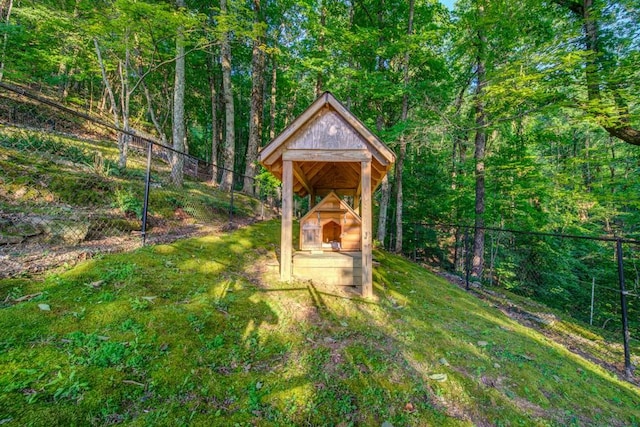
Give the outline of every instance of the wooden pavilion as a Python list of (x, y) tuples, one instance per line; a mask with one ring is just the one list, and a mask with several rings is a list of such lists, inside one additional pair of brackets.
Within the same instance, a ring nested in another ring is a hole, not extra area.
[[(372, 195), (395, 160), (395, 155), (328, 91), (317, 99), (279, 135), (259, 152), (260, 163), (282, 181), (282, 219), (280, 265), (281, 279), (286, 282), (293, 277), (319, 279), (326, 282), (342, 285), (361, 285), (363, 297), (372, 297)], [(309, 196), (311, 209), (301, 220), (301, 249), (294, 256), (292, 239), (293, 211), (293, 193), (302, 197)], [(346, 195), (354, 202), (352, 208), (344, 201)], [(316, 205), (316, 197), (323, 197), (322, 201)]]

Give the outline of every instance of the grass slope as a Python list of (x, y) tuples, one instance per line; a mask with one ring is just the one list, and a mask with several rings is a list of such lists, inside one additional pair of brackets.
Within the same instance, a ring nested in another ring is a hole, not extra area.
[[(126, 170), (118, 170), (116, 163), (118, 151), (113, 141), (93, 141), (0, 125), (0, 209), (10, 212), (49, 212), (59, 205), (66, 207), (101, 209), (117, 208), (125, 213), (141, 214), (143, 199), (146, 169), (146, 154), (130, 149)], [(230, 195), (205, 183), (192, 180), (187, 177), (184, 188), (177, 188), (169, 184), (170, 166), (154, 157), (151, 167), (151, 179), (155, 184), (150, 193), (150, 208), (153, 215), (166, 220), (175, 219), (177, 209), (181, 209), (193, 217), (208, 221), (227, 218), (230, 205)], [(260, 205), (257, 201), (242, 194), (235, 194), (234, 214), (241, 216), (253, 216)]]
[[(135, 150), (130, 150), (126, 170), (119, 170), (116, 165), (118, 151), (113, 141), (93, 141), (0, 125), (0, 260), (11, 256), (8, 262), (0, 261), (0, 277), (13, 276), (61, 265), (100, 251), (109, 252), (139, 245), (144, 196), (146, 168), (146, 156)], [(207, 183), (186, 178), (183, 187), (170, 185), (170, 169), (167, 163), (154, 158), (152, 166), (147, 237), (152, 241), (168, 241), (183, 236), (204, 235), (206, 231), (228, 224), (230, 210), (233, 205), (233, 220), (242, 223), (270, 213), (258, 199), (237, 193), (233, 195)]]
[(6, 301), (0, 312), (0, 422), (9, 425), (238, 425), (542, 425), (640, 425), (640, 391), (535, 332), (512, 321), (495, 308), (401, 258), (380, 252), (376, 253), (375, 300), (366, 301), (306, 283), (282, 283), (277, 280), (276, 246), (279, 222), (265, 222), (226, 235), (197, 238), (94, 259), (45, 280), (15, 279), (0, 281), (0, 297)]

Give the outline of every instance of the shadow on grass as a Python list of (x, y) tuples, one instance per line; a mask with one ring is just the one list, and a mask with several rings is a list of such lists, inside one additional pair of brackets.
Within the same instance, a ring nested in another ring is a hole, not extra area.
[[(43, 292), (42, 298), (8, 306), (0, 310), (1, 341), (0, 356), (1, 417), (17, 424), (37, 423), (45, 418), (55, 424), (109, 424), (119, 422), (159, 425), (231, 425), (236, 424), (283, 425), (425, 425), (496, 425), (523, 424), (632, 425), (640, 420), (638, 390), (619, 381), (539, 335), (509, 320), (495, 309), (400, 258), (380, 252), (375, 273), (375, 300), (366, 300), (326, 289), (309, 282), (279, 283), (277, 255), (279, 223), (267, 221), (221, 237), (212, 236), (144, 248), (129, 254), (105, 256), (41, 283), (20, 283), (20, 291), (12, 290), (14, 282), (0, 282), (0, 294)], [(37, 304), (48, 304), (50, 311), (42, 311)]]

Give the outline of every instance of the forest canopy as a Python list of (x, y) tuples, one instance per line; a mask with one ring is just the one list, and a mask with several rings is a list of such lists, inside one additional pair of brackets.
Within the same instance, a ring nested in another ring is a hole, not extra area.
[[(377, 193), (378, 241), (401, 252), (405, 225), (416, 222), (443, 222), (510, 227), (515, 229), (639, 237), (640, 210), (640, 0), (458, 0), (452, 10), (435, 0), (267, 0), (206, 2), (189, 0), (163, 1), (103, 0), (3, 0), (0, 4), (0, 80), (44, 91), (61, 102), (106, 118), (121, 128), (149, 132), (165, 143), (247, 177), (242, 190), (252, 194), (252, 179), (262, 171), (256, 163), (257, 151), (282, 130), (323, 91), (329, 90), (398, 154), (397, 166)], [(482, 275), (483, 236), (475, 235), (474, 274)], [(121, 152), (119, 167), (126, 167), (127, 136), (122, 134), (118, 142)], [(219, 185), (228, 188), (232, 184), (229, 172), (219, 171)], [(183, 179), (177, 167), (172, 179), (179, 186)]]

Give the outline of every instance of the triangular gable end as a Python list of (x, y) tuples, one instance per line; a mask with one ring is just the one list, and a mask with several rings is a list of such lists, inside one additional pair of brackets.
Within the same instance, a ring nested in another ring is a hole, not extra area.
[[(277, 162), (280, 158), (284, 149), (294, 147), (285, 147), (291, 141), (293, 145), (300, 144), (299, 132), (307, 132), (314, 127), (314, 122), (320, 113), (326, 117), (329, 111), (322, 111), (324, 107), (329, 107), (333, 116), (328, 118), (334, 125), (347, 124), (349, 126), (334, 126), (333, 131), (331, 126), (316, 127), (315, 131), (327, 138), (321, 144), (328, 149), (333, 149), (332, 145), (338, 140), (336, 135), (341, 132), (345, 135), (352, 137), (354, 141), (360, 141), (361, 147), (365, 148), (385, 167), (389, 167), (395, 160), (395, 154), (390, 150), (328, 91), (319, 97), (279, 135), (260, 151), (259, 161), (267, 167)], [(290, 140), (293, 136), (298, 136), (294, 142)], [(322, 139), (315, 138), (317, 142)], [(335, 132), (334, 136), (330, 132)]]
[(328, 201), (333, 198), (339, 202), (340, 206), (349, 212), (354, 218), (359, 223), (361, 223), (361, 217), (343, 200), (333, 191), (326, 196), (318, 203), (312, 208), (300, 219), (299, 223), (301, 224), (305, 222), (308, 218), (315, 214), (317, 210), (322, 210), (322, 206)]
[(334, 150), (367, 150), (368, 146), (357, 131), (336, 112), (332, 110), (326, 111), (323, 109), (305, 124), (299, 131), (295, 138), (291, 138), (290, 142), (286, 144), (288, 149), (311, 149)]

